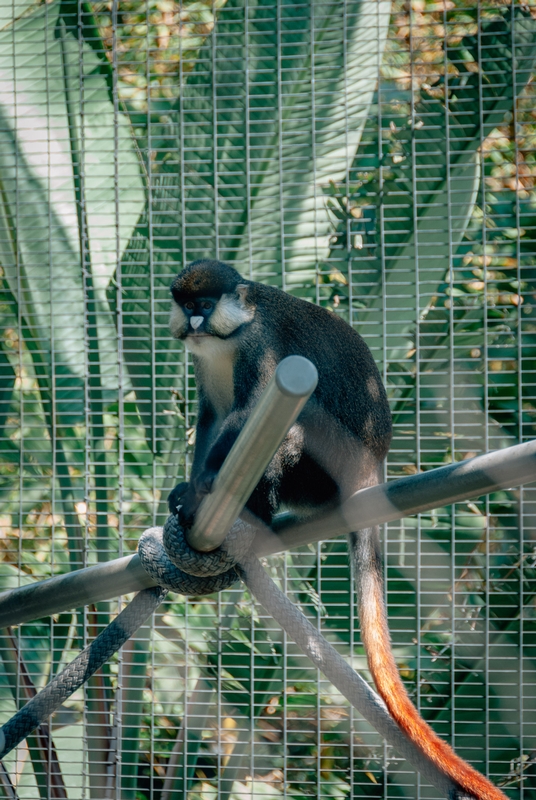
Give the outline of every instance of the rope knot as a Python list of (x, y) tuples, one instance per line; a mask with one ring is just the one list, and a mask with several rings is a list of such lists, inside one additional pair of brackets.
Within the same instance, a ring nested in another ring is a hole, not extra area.
[(139, 540), (138, 551), (141, 563), (146, 572), (161, 586), (184, 595), (206, 595), (228, 588), (240, 578), (235, 566), (248, 551), (255, 535), (254, 529), (241, 520), (237, 520), (227, 535), (221, 546), (212, 551), (205, 553), (193, 549), (188, 543), (176, 516), (170, 514), (163, 528), (155, 527), (146, 530)]

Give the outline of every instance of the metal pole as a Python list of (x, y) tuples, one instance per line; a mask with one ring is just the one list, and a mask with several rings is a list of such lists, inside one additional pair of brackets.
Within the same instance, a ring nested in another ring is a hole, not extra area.
[(266, 555), (366, 528), (374, 525), (392, 521), (457, 502), (536, 481), (536, 439), (528, 442), (435, 469), (356, 492), (337, 510), (309, 521), (296, 522), (290, 518), (275, 521), (274, 529), (276, 533), (260, 531), (255, 541), (255, 550), (258, 555)]
[(138, 555), (134, 554), (90, 567), (78, 570), (3, 592), (0, 596), (0, 628), (21, 623), (116, 597), (157, 585), (143, 569)]
[(318, 377), (316, 367), (306, 358), (299, 356), (290, 356), (281, 361), (227, 457), (215, 480), (212, 492), (204, 499), (197, 513), (193, 527), (186, 535), (189, 544), (199, 551), (206, 552), (216, 549), (223, 541), (227, 533), (242, 511), (251, 494), (293, 423), (317, 385)]
[[(274, 521), (275, 532), (267, 528), (259, 529), (253, 548), (257, 555), (268, 555), (295, 547), (408, 516), (470, 498), (536, 481), (536, 440), (517, 445), (423, 473), (357, 492), (336, 512), (298, 524), (285, 514)], [(59, 576), (0, 594), (0, 627), (17, 624), (53, 614), (84, 604), (97, 602), (154, 585), (143, 570), (136, 554), (115, 561)]]

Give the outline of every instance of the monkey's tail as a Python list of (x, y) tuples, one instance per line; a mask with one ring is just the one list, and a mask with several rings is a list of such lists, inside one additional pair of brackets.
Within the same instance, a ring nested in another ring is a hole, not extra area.
[(367, 655), (369, 668), (376, 686), (392, 717), (421, 754), (452, 780), (453, 784), (451, 798), (470, 797), (479, 800), (508, 800), (503, 792), (456, 754), (450, 746), (440, 738), (421, 717), (411, 701), (399, 674), (392, 651), (385, 609), (383, 586), (383, 576), (379, 540), (379, 529), (375, 527), (352, 534), (352, 549), (355, 555), (357, 572), (356, 576), (361, 636)]

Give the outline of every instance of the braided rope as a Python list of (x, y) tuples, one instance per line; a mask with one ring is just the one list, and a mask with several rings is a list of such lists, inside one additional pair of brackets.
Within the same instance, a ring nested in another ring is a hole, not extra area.
[(248, 554), (240, 560), (238, 571), (240, 576), (251, 592), (268, 613), (273, 617), (302, 651), (367, 721), (403, 756), (450, 800), (473, 800), (448, 776), (438, 769), (413, 745), (391, 717), (382, 699), (346, 661), (277, 586), (254, 555)]
[(175, 516), (170, 516), (163, 529), (155, 527), (144, 532), (139, 543), (139, 555), (143, 566), (159, 585), (138, 593), (130, 604), (58, 675), (7, 722), (0, 730), (0, 759), (5, 756), (53, 713), (109, 659), (135, 632), (161, 603), (169, 589), (185, 595), (206, 595), (226, 589), (239, 579), (235, 566), (240, 555), (247, 552), (255, 534), (253, 529), (238, 519), (220, 548), (209, 553), (201, 553), (192, 549), (187, 543), (184, 533)]
[(0, 759), (15, 747), (54, 712), (104, 664), (138, 629), (161, 603), (167, 593), (166, 589), (155, 587), (140, 591), (128, 606), (59, 674), (10, 719), (0, 730)]
[(241, 556), (247, 552), (253, 540), (256, 531), (240, 519), (233, 525), (222, 545), (215, 550), (206, 553), (202, 553), (191, 548), (187, 541), (183, 530), (175, 516), (170, 514), (163, 529), (157, 527), (148, 529), (139, 539), (138, 552), (142, 566), (153, 579), (170, 590), (186, 595), (204, 595), (225, 590), (239, 579), (235, 566)]

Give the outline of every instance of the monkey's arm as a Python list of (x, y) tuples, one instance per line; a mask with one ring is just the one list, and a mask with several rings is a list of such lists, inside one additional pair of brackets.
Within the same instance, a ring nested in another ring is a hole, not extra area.
[(214, 410), (203, 394), (199, 390), (198, 413), (198, 417), (196, 425), (196, 431), (194, 457), (191, 472), (191, 481), (195, 480), (202, 471), (214, 436), (214, 428), (216, 420), (216, 416)]
[[(203, 474), (215, 476), (220, 469), (251, 413), (251, 408), (247, 408), (234, 410), (228, 415), (219, 431), (216, 439), (210, 447), (207, 446), (202, 456), (200, 454), (200, 470)], [(196, 449), (196, 462), (197, 460), (197, 447)]]
[(214, 477), (219, 471), (251, 413), (251, 408), (234, 411), (227, 417), (220, 431), (216, 440), (208, 452), (204, 461), (203, 473)]
[[(202, 495), (210, 491), (214, 480), (236, 440), (245, 425), (268, 382), (271, 372), (275, 369), (276, 361), (272, 369), (262, 370), (255, 348), (243, 347), (237, 352), (233, 370), (233, 403), (227, 415), (221, 423), (215, 436), (210, 435), (208, 441), (204, 439), (200, 442), (199, 454), (197, 444), (192, 475), (192, 482), (196, 491)], [(201, 381), (199, 387), (202, 393), (203, 405), (210, 406), (204, 395)], [(198, 424), (198, 432), (205, 425), (205, 416)], [(259, 377), (262, 371), (265, 378)]]
[[(215, 420), (215, 416), (212, 408), (200, 392), (199, 401), (199, 412), (196, 429), (196, 436), (193, 463), (191, 473), (191, 481), (195, 481), (197, 477), (202, 471), (207, 452), (209, 450), (212, 437)], [(189, 502), (188, 498), (191, 494), (190, 485), (188, 482), (181, 482), (172, 490), (168, 497), (168, 506), (171, 514), (177, 514), (177, 507)]]
[(180, 523), (186, 526), (191, 525), (200, 504), (206, 495), (211, 491), (214, 480), (242, 429), (251, 413), (254, 401), (241, 408), (235, 408), (225, 419), (215, 441), (211, 445), (211, 437), (200, 431), (200, 426), (198, 422), (198, 430), (202, 435), (199, 453), (196, 440), (196, 449), (190, 484), (187, 491), (181, 499), (182, 507), (179, 513)]

